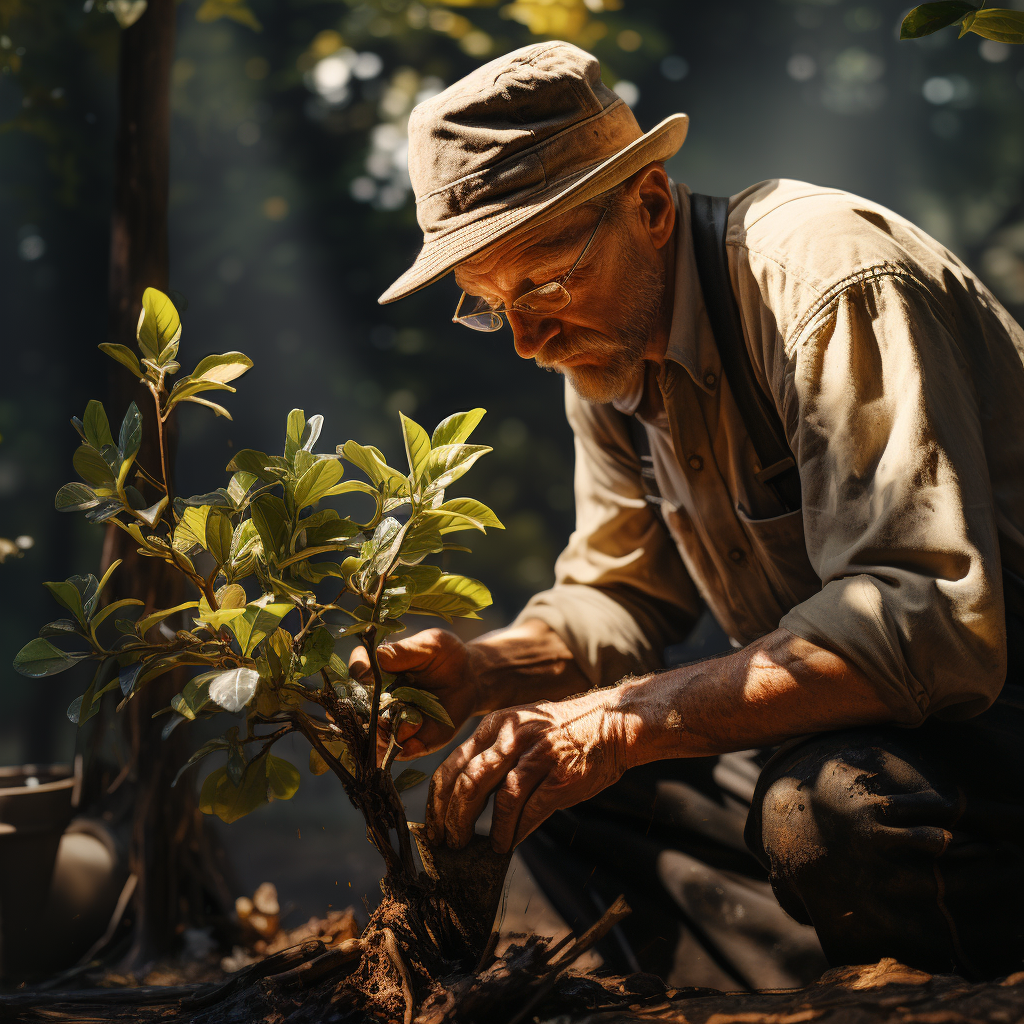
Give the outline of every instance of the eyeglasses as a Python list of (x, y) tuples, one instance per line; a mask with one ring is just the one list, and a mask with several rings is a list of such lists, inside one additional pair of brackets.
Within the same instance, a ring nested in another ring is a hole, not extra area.
[[(510, 309), (520, 313), (539, 315), (548, 315), (564, 309), (572, 301), (565, 284), (584, 258), (592, 243), (607, 213), (605, 208), (582, 251), (568, 272), (560, 278), (534, 288), (515, 299), (510, 307), (491, 307), (483, 297), (473, 299), (463, 292), (451, 321), (478, 331), (491, 332), (499, 330), (503, 325), (502, 313), (507, 314)], [(469, 299), (473, 304), (464, 313), (460, 312)]]

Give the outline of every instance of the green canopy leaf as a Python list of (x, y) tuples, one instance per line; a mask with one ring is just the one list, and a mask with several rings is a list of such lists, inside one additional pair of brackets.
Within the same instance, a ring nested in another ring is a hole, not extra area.
[(340, 462), (333, 458), (324, 458), (314, 463), (297, 481), (294, 491), (294, 504), (297, 511), (307, 506), (316, 504), (320, 500), (341, 480), (344, 471)]
[(461, 497), (447, 500), (439, 506), (423, 512), (439, 530), (441, 535), (468, 529), (476, 529), (486, 533), (486, 528), (504, 529), (503, 525), (491, 509), (483, 503), (471, 498)]
[(88, 443), (82, 443), (73, 454), (72, 462), (75, 470), (85, 482), (97, 488), (113, 491), (116, 485), (116, 479), (110, 467), (99, 450)]
[(959, 0), (941, 0), (941, 2), (926, 3), (915, 8), (908, 13), (901, 24), (900, 39), (915, 39), (928, 35), (951, 25), (960, 20), (967, 14), (977, 9), (975, 5)]
[(487, 446), (456, 444), (451, 444), (432, 449), (419, 481), (425, 496), (442, 491), (466, 473), (479, 458), (493, 449)]
[(57, 493), (55, 501), (55, 509), (63, 512), (80, 511), (93, 508), (100, 504), (101, 500), (89, 486), (78, 482), (72, 482), (62, 486)]
[(239, 377), (252, 367), (253, 361), (241, 352), (231, 352), (210, 355), (201, 360), (190, 375), (192, 380), (202, 380), (226, 383)]
[(479, 423), (485, 414), (486, 410), (482, 408), (476, 408), (469, 411), (454, 414), (446, 418), (435, 428), (431, 440), (431, 447), (436, 448), (452, 444), (457, 444), (465, 442)]
[(971, 32), (988, 39), (1009, 44), (1024, 44), (1024, 12), (1004, 9), (981, 9), (971, 17), (969, 26), (966, 18), (963, 26)]
[(402, 685), (389, 691), (392, 698), (397, 701), (414, 705), (432, 718), (452, 728), (453, 723), (448, 713), (433, 694), (426, 691)]
[(83, 428), (86, 440), (96, 449), (102, 450), (105, 445), (113, 446), (114, 443), (107, 416), (102, 403), (97, 400), (90, 400), (87, 405), (83, 418)]
[[(143, 356), (155, 362), (169, 348), (176, 346), (181, 334), (181, 323), (176, 309), (167, 295), (155, 288), (147, 288), (143, 295), (142, 307), (137, 327), (137, 339)], [(166, 358), (171, 360), (175, 353), (171, 352)]]
[(33, 678), (41, 678), (57, 674), (70, 668), (88, 655), (84, 653), (68, 653), (61, 650), (44, 638), (36, 638), (23, 647), (14, 660), (14, 667), (20, 674)]
[(97, 347), (103, 352), (127, 368), (136, 376), (142, 377), (143, 373), (138, 359), (132, 351), (124, 344), (102, 343)]
[(403, 432), (405, 447), (411, 478), (416, 480), (425, 464), (431, 450), (431, 442), (425, 430), (417, 423), (400, 412), (400, 420)]

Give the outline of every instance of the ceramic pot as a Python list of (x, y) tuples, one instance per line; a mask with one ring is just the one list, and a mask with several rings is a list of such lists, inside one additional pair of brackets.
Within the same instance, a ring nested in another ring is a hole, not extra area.
[(40, 934), (45, 919), (51, 882), (61, 838), (73, 815), (78, 796), (74, 771), (67, 765), (0, 767), (0, 971), (7, 985), (37, 970), (39, 946), (46, 938)]

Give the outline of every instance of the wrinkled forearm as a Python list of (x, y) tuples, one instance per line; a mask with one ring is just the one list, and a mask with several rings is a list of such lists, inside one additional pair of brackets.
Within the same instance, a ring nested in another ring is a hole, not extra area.
[(487, 635), (469, 644), (470, 658), (468, 669), (474, 679), (477, 693), (476, 715), (500, 709), (543, 700), (559, 700), (588, 689), (590, 684), (573, 659), (572, 653), (560, 636), (545, 623), (536, 619), (530, 619), (504, 630)]
[(893, 713), (861, 671), (840, 657), (781, 629), (736, 653), (619, 685), (610, 691), (609, 715), (619, 718), (624, 763), (630, 767), (662, 759), (711, 755), (730, 751), (771, 746), (794, 736), (892, 720)]

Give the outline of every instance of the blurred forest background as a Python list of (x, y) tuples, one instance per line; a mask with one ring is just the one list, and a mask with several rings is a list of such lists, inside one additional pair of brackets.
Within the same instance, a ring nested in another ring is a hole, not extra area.
[[(233, 447), (279, 450), (287, 411), (295, 406), (326, 415), (323, 450), (352, 436), (397, 457), (399, 408), (430, 427), (450, 412), (480, 404), (490, 410), (475, 438), (496, 448), (470, 475), (468, 491), (491, 504), (508, 528), (475, 541), (471, 572), (490, 586), (496, 599), (480, 628), (499, 627), (552, 578), (552, 563), (572, 528), (572, 439), (562, 412), (561, 380), (517, 359), (507, 334), (479, 335), (449, 322), (458, 294), (450, 279), (391, 307), (378, 307), (376, 297), (409, 263), (420, 243), (406, 171), (405, 123), (411, 107), (487, 59), (546, 36), (569, 38), (601, 58), (607, 82), (629, 102), (645, 130), (676, 110), (691, 115), (690, 139), (669, 165), (670, 175), (705, 193), (728, 195), (764, 178), (791, 177), (857, 192), (914, 220), (975, 267), (1014, 314), (1024, 310), (1024, 50), (947, 30), (915, 43), (898, 43), (898, 27), (909, 6), (880, 0), (736, 0), (729, 4), (665, 0), (530, 0), (430, 3), (419, 0), (249, 0), (184, 0), (180, 3), (172, 102), (171, 287), (188, 299), (181, 352), (187, 367), (208, 351), (240, 348), (256, 362), (227, 403), (233, 423), (192, 407), (182, 409), (178, 472), (182, 494), (221, 486)], [(55, 490), (70, 478), (76, 436), (68, 421), (93, 397), (107, 398), (114, 366), (95, 349), (105, 338), (118, 24), (101, 0), (0, 0), (0, 536), (30, 535), (35, 546), (0, 566), (0, 664), (5, 665), (55, 610), (40, 581), (96, 569), (103, 531), (53, 509)], [(297, 797), (222, 831), (241, 856), (242, 885), (270, 877), (301, 910), (321, 910), (324, 878), (361, 895), (377, 868), (334, 780), (305, 778)], [(85, 686), (75, 673), (29, 682), (6, 667), (0, 675), (0, 763), (70, 760), (76, 740), (64, 708)], [(277, 832), (274, 853), (256, 839)]]

